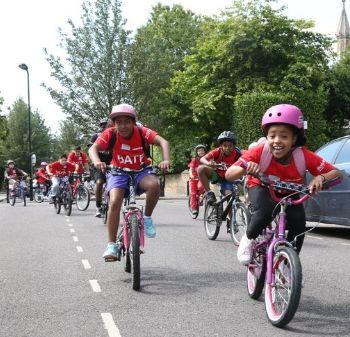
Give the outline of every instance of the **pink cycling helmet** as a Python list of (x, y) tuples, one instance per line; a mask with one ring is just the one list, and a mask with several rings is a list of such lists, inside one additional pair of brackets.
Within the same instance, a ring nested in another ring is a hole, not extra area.
[(119, 116), (128, 116), (133, 118), (136, 119), (136, 112), (134, 107), (128, 104), (118, 104), (112, 108), (112, 110), (109, 116), (110, 119), (113, 119)]
[(297, 107), (293, 105), (289, 104), (280, 104), (271, 107), (266, 111), (262, 119), (262, 123), (261, 125), (263, 130), (266, 131), (266, 126), (273, 123), (277, 123), (288, 124), (293, 126), (300, 130), (304, 130), (304, 126), (303, 115), (302, 111)]
[(39, 164), (42, 166), (47, 166), (48, 165), (47, 162), (44, 161)]

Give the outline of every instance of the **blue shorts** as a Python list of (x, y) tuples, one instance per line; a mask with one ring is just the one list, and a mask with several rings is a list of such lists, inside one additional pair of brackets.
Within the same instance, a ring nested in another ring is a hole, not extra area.
[[(106, 178), (107, 178), (107, 182), (106, 191), (108, 192), (113, 189), (117, 188), (124, 189), (125, 191), (125, 197), (128, 197), (129, 193), (129, 186), (130, 178), (128, 174), (126, 173), (120, 172), (116, 175), (114, 175), (110, 173), (107, 173)], [(154, 173), (152, 173), (152, 168), (147, 168), (135, 175), (135, 179), (136, 195), (140, 195), (145, 192), (145, 191), (139, 188), (140, 183), (143, 178), (150, 175), (154, 175)]]

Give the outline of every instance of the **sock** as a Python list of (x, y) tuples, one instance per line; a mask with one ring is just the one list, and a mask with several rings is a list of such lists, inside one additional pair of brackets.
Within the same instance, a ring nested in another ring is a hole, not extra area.
[(99, 208), (101, 207), (101, 201), (96, 201), (96, 207)]

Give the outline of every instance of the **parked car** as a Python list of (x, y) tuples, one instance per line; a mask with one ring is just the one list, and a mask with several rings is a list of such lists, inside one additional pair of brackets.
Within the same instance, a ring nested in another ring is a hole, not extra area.
[[(342, 225), (350, 225), (350, 135), (330, 141), (315, 152), (343, 172), (343, 179), (341, 183), (328, 190), (321, 191), (315, 198), (319, 204), (310, 198), (306, 204), (306, 216), (308, 221), (317, 221)], [(310, 180), (310, 174), (306, 179)]]

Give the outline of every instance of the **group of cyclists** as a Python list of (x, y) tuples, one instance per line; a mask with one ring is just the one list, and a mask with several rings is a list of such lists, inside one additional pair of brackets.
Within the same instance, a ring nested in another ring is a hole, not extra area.
[[(247, 265), (252, 257), (252, 246), (256, 238), (271, 221), (276, 203), (272, 200), (267, 188), (255, 177), (260, 172), (278, 177), (287, 182), (304, 183), (306, 170), (314, 176), (309, 183), (309, 192), (314, 194), (320, 191), (324, 182), (342, 176), (339, 170), (305, 147), (306, 141), (302, 111), (296, 106), (289, 104), (280, 104), (271, 107), (263, 114), (261, 126), (264, 137), (250, 146), (247, 150), (239, 150), (235, 135), (230, 131), (224, 131), (217, 137), (218, 147), (208, 152), (205, 145), (200, 144), (195, 147), (195, 156), (189, 164), (190, 188), (190, 206), (193, 213), (198, 213), (197, 193), (204, 193), (207, 203), (214, 203), (216, 199), (215, 193), (210, 188), (210, 182), (219, 184), (221, 193), (226, 194), (232, 190), (234, 181), (247, 175), (249, 199), (252, 207), (252, 214), (245, 233), (238, 248), (237, 257), (242, 264)], [(170, 158), (169, 143), (155, 131), (138, 123), (135, 108), (128, 104), (118, 104), (112, 108), (108, 120), (101, 121), (99, 130), (93, 136), (89, 145), (88, 154), (96, 170), (95, 175), (96, 217), (101, 216), (102, 189), (104, 185), (109, 197), (109, 208), (107, 216), (108, 236), (107, 247), (102, 257), (107, 261), (116, 261), (118, 248), (117, 237), (121, 207), (124, 199), (128, 194), (129, 175), (121, 173), (116, 176), (109, 171), (111, 167), (140, 171), (136, 175), (137, 194), (146, 193), (144, 216), (145, 235), (153, 239), (156, 235), (156, 229), (152, 218), (152, 214), (160, 195), (159, 182), (150, 168), (150, 161), (147, 147), (150, 143), (160, 147), (162, 160), (158, 165), (161, 170), (165, 171), (170, 169)], [(67, 156), (62, 154), (58, 161), (49, 164), (42, 162), (41, 167), (37, 172), (38, 181), (45, 183), (51, 182), (51, 199), (56, 197), (61, 178), (72, 173), (90, 173), (88, 156), (77, 147)], [(288, 233), (289, 242), (297, 237), (296, 249), (299, 253), (303, 244), (306, 221), (303, 205), (289, 205), (286, 211), (287, 223), (291, 224)], [(18, 178), (28, 176), (25, 172), (15, 167), (14, 162), (9, 159), (5, 172), (5, 176), (11, 186)]]

